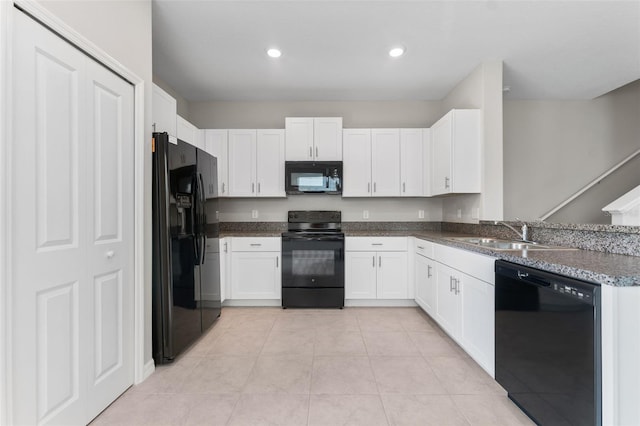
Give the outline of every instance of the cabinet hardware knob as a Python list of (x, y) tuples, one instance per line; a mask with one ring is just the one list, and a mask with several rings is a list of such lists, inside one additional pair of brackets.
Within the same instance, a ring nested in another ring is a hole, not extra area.
[(106, 252), (106, 256), (108, 259), (112, 259), (114, 257), (115, 253), (115, 251), (111, 250), (110, 250)]
[(372, 267), (376, 268), (375, 267), (375, 254), (372, 258)]
[(371, 191), (371, 185), (370, 181), (367, 185), (367, 193), (370, 193)]
[(313, 156), (312, 148), (310, 145), (309, 150), (309, 157), (312, 158)]
[(381, 256), (379, 256), (379, 267), (381, 267)]
[(320, 157), (319, 156), (319, 154), (318, 147), (315, 148), (316, 154), (316, 158)]
[(404, 181), (402, 185), (403, 187), (403, 193), (406, 193), (406, 184)]
[(432, 268), (431, 265), (427, 265), (428, 268), (427, 273), (427, 278), (431, 278), (432, 276), (432, 271), (431, 273)]
[(251, 192), (254, 193), (255, 193), (255, 183), (252, 183), (252, 188)]

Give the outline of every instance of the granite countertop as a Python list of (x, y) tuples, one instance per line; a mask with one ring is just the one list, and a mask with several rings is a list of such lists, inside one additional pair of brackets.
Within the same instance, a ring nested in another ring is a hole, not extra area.
[[(424, 230), (387, 230), (378, 228), (371, 230), (344, 230), (346, 237), (403, 237), (412, 236), (441, 244), (487, 255), (507, 261), (575, 278), (612, 286), (640, 286), (640, 257), (621, 254), (614, 254), (600, 251), (579, 249), (567, 250), (539, 250), (501, 251), (447, 239), (452, 237), (473, 236), (479, 236), (464, 233)], [(222, 230), (219, 237), (280, 237), (283, 230), (271, 229), (266, 230), (251, 229)]]
[(467, 243), (452, 241), (445, 238), (466, 236), (462, 234), (435, 232), (410, 233), (415, 237), (450, 246), (489, 255), (496, 258), (526, 266), (605, 285), (616, 286), (640, 286), (640, 257), (588, 250), (576, 249), (568, 250), (564, 249), (554, 250), (518, 250), (500, 251)]

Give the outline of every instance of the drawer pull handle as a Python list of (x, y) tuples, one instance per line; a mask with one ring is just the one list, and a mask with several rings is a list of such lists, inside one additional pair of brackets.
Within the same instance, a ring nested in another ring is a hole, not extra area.
[(427, 273), (427, 278), (431, 278), (432, 276), (432, 269), (431, 265), (427, 265), (428, 268)]
[(422, 246), (418, 246), (417, 245), (418, 249), (424, 250), (426, 248)]
[(372, 243), (372, 246), (381, 246), (384, 244), (382, 243)]
[(259, 243), (251, 243), (250, 246), (255, 247), (261, 246), (263, 244)]

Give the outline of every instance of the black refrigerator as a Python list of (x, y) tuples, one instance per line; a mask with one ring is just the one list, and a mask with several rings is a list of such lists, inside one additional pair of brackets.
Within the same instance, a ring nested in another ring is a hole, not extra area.
[(185, 142), (169, 137), (167, 133), (153, 133), (153, 191), (152, 198), (153, 232), (152, 287), (153, 354), (156, 365), (170, 362), (209, 328), (221, 314), (218, 210), (217, 161), (215, 157)]

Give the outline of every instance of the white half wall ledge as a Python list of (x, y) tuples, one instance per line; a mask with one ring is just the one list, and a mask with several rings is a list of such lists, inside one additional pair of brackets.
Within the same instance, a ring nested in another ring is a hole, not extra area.
[(623, 225), (640, 226), (640, 185), (639, 185), (603, 208), (602, 210), (611, 214), (612, 221), (612, 225)]

